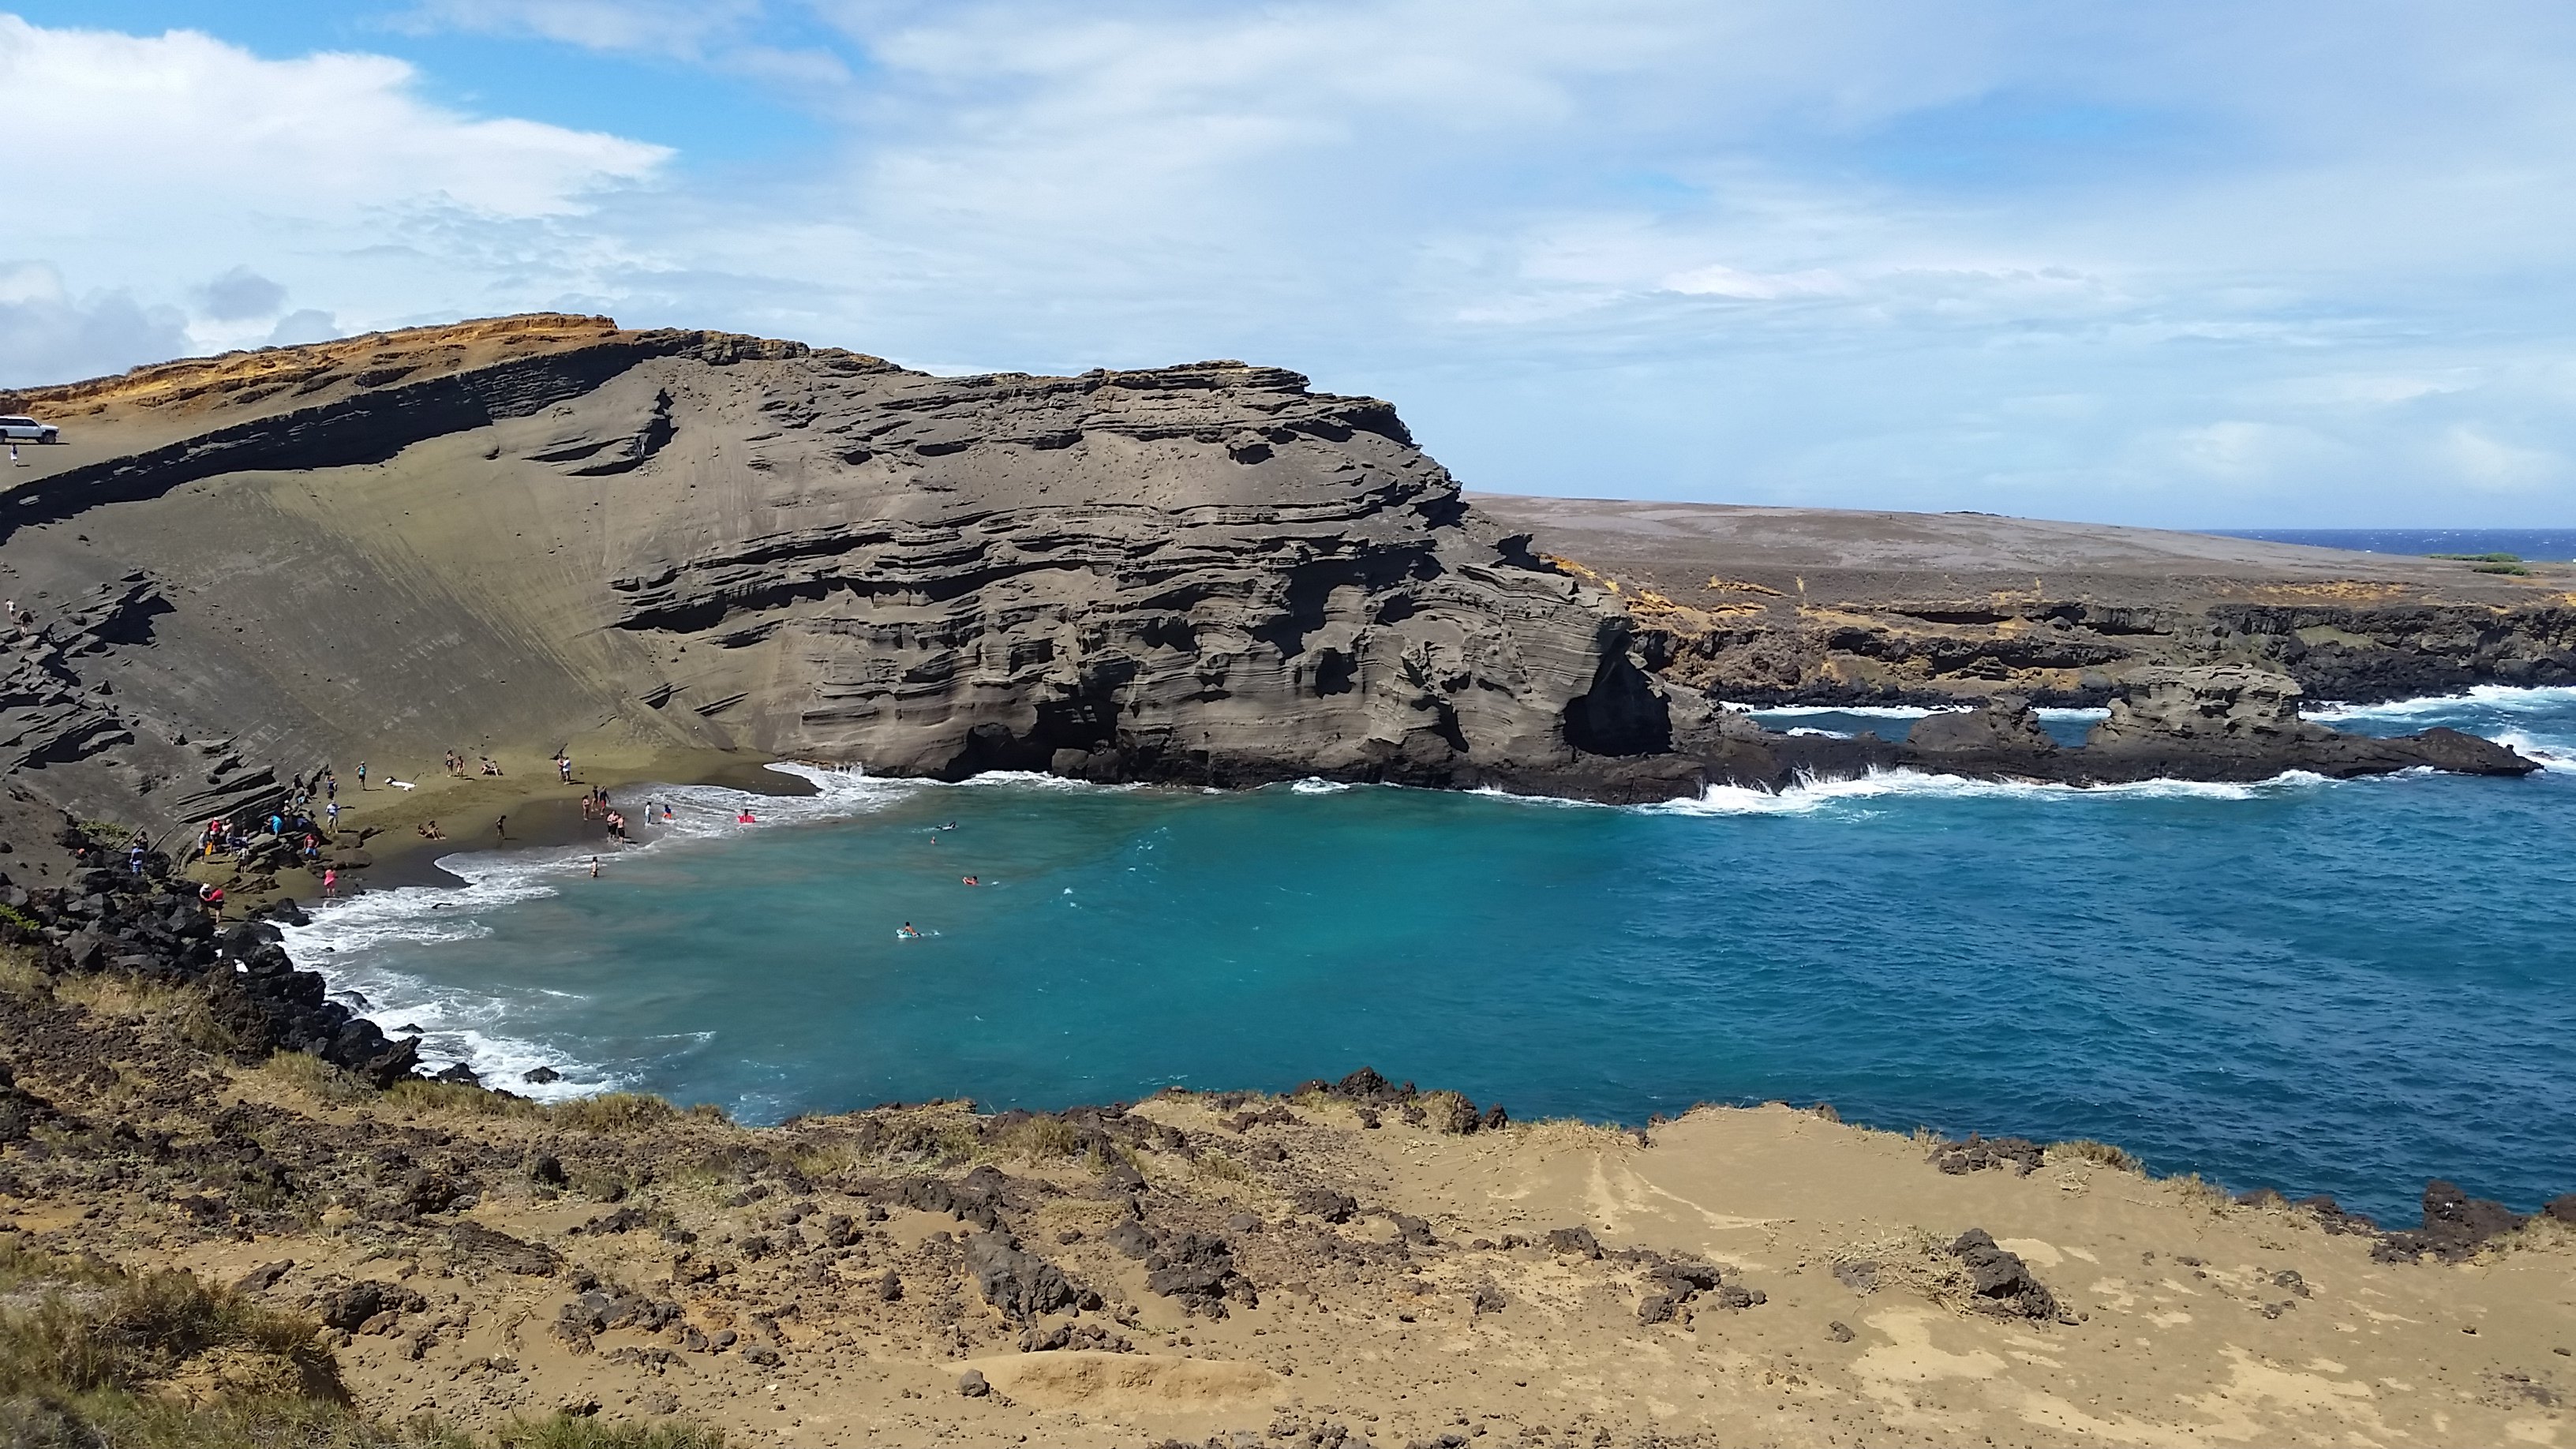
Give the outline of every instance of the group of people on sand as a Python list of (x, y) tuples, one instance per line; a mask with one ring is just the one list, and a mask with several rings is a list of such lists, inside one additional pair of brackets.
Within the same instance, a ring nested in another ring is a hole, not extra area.
[[(335, 771), (328, 766), (309, 775), (294, 774), (285, 792), (262, 813), (245, 821), (229, 817), (209, 817), (199, 828), (195, 841), (195, 859), (209, 865), (219, 856), (242, 857), (270, 848), (272, 842), (283, 841), (290, 846), (294, 859), (310, 868), (320, 865), (324, 848), (335, 838), (340, 812)], [(141, 875), (150, 847), (149, 838), (138, 831), (128, 848), (129, 871)], [(223, 900), (223, 889), (209, 881), (201, 885), (200, 897), (220, 919)], [(325, 898), (337, 896), (338, 870), (325, 866), (319, 870)], [(315, 812), (318, 795), (322, 806), (319, 819)]]
[[(445, 774), (458, 778), (472, 778), (476, 772), (469, 770), (467, 758), (462, 753), (450, 750), (444, 754)], [(502, 769), (491, 756), (479, 756), (479, 772), (481, 776), (498, 777), (503, 775)]]
[(611, 806), (608, 792), (605, 788), (595, 787), (585, 794), (582, 807), (585, 820), (596, 819), (604, 823), (610, 837), (621, 844), (629, 842), (626, 816)]

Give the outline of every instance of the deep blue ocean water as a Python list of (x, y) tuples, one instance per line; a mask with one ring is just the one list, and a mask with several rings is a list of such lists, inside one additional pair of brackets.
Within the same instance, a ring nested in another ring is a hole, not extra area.
[(2530, 561), (2567, 561), (2576, 558), (2576, 529), (2453, 529), (2449, 530), (2357, 529), (2299, 529), (2295, 530), (2210, 530), (2217, 535), (2284, 543), (2404, 555), (2510, 553)]
[[(824, 775), (815, 798), (753, 803), (762, 824), (731, 823), (744, 797), (708, 787), (657, 793), (680, 802), (680, 825), (586, 876), (583, 851), (451, 857), (468, 889), (379, 892), (338, 908), (289, 940), (299, 959), (365, 995), (382, 1025), (426, 1027), (432, 1059), (470, 1058), (498, 1086), (543, 1061), (568, 1073), (548, 1094), (618, 1085), (720, 1104), (753, 1120), (947, 1095), (1038, 1108), (1139, 1097), (1165, 1084), (1276, 1089), (1363, 1065), (1534, 1115), (1638, 1121), (1703, 1100), (1829, 1101), (1853, 1121), (2120, 1142), (2162, 1172), (2197, 1170), (2239, 1189), (2268, 1184), (2408, 1221), (2424, 1179), (2439, 1174), (2527, 1209), (2576, 1182), (2576, 690), (2479, 691), (2476, 697), (2334, 712), (2344, 727), (2391, 733), (2445, 722), (2570, 755), (2571, 765), (2516, 782), (2435, 777), (2071, 790), (1900, 776), (1630, 809), (1315, 783), (1242, 794), (1082, 787), (1018, 776), (947, 786)], [(1783, 726), (1902, 733), (1906, 718), (1807, 711), (1773, 716)]]

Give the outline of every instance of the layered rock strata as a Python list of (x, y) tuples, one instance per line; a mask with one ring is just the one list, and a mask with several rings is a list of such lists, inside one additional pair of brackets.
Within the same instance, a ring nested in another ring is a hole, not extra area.
[(1866, 734), (1849, 739), (1773, 734), (1740, 714), (1709, 710), (1676, 733), (1681, 746), (1706, 760), (1713, 777), (1724, 782), (1779, 790), (1803, 778), (1844, 778), (1872, 769), (1907, 769), (1985, 779), (2095, 785), (2158, 779), (2254, 782), (2297, 771), (2341, 779), (2423, 768), (2472, 775), (2520, 777), (2541, 765), (2496, 742), (2441, 727), (2394, 739), (2344, 733), (2300, 718), (2301, 688), (2289, 677), (2240, 667), (2141, 669), (2122, 682), (2122, 693), (2080, 746), (2063, 746), (2044, 729), (2028, 699), (2004, 695), (1970, 710), (1933, 714), (1916, 723), (1901, 742)]
[(2144, 698), (2088, 751), (2058, 752), (2040, 735), (1945, 741), (1946, 722), (1912, 745), (1777, 736), (1711, 706), (1652, 598), (1541, 554), (1473, 509), (1383, 401), (1314, 393), (1297, 374), (1230, 362), (1063, 377), (933, 377), (854, 353), (709, 332), (624, 330), (603, 319), (538, 315), (180, 363), (0, 400), (65, 428), (0, 495), (0, 588), (17, 608), (0, 656), (0, 738), (23, 791), (84, 816), (174, 822), (257, 811), (325, 761), (420, 777), (443, 754), (717, 751), (805, 758), (948, 779), (1001, 768), (1093, 779), (1246, 786), (1304, 776), (1638, 800), (1901, 764), (2043, 778), (2104, 779), (2293, 768), (2510, 770), (2510, 760), (2447, 743), (2337, 745), (2291, 718), (2213, 734)]
[(2246, 666), (2295, 677), (2313, 699), (2364, 702), (2452, 693), (2480, 684), (2540, 686), (2576, 684), (2576, 564), (2409, 557), (2160, 530), (1998, 516), (1470, 495), (1471, 504), (1622, 600), (1638, 623), (1642, 654), (1663, 678), (1751, 704), (1947, 703), (2007, 692), (2050, 705), (2103, 705), (2125, 673), (2140, 667)]
[[(29, 606), (20, 749), (58, 771), (53, 796), (92, 808), (152, 790), (175, 802), (229, 785), (228, 759), (286, 774), (321, 761), (591, 739), (757, 751), (949, 778), (995, 768), (1230, 785), (1306, 776), (1590, 793), (1596, 763), (1664, 752), (1664, 703), (1631, 656), (1627, 616), (1466, 513), (1455, 485), (1382, 401), (1314, 394), (1297, 374), (1228, 362), (1073, 377), (934, 378), (854, 354), (702, 332), (625, 332), (599, 319), (529, 318), (247, 355), (12, 397), (63, 422), (74, 446), (45, 453), (0, 509), (0, 572)], [(67, 612), (103, 575), (117, 580), (116, 607)], [(211, 769), (180, 742), (224, 740)]]

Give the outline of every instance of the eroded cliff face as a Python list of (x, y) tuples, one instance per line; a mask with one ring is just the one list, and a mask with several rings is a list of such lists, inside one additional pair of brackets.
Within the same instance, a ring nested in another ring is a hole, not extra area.
[(2576, 682), (2576, 565), (2411, 558), (2177, 532), (1975, 514), (1933, 514), (1478, 496), (1477, 510), (1535, 536), (1535, 548), (1621, 599), (1637, 621), (1643, 654), (1664, 679), (1732, 700), (1767, 704), (1976, 701), (2003, 692), (2054, 704), (2106, 704), (2126, 675), (2142, 667), (2245, 667), (2291, 675), (2313, 700), (2362, 702), (2454, 692), (2477, 684), (2558, 685)]
[(1662, 697), (1632, 661), (1627, 616), (1467, 514), (1454, 483), (1379, 400), (1313, 394), (1297, 374), (1227, 362), (1072, 377), (933, 378), (857, 354), (702, 332), (620, 330), (601, 318), (519, 318), (182, 364), (4, 399), (62, 423), (69, 445), (36, 454), (0, 507), (0, 579), (36, 621), (10, 636), (18, 674), (0, 700), (0, 733), (53, 799), (78, 807), (156, 791), (178, 816), (248, 800), (286, 769), (373, 757), (413, 773), (443, 752), (630, 742), (750, 750), (949, 778), (996, 767), (1236, 785), (1306, 775), (1589, 793), (1668, 743)]

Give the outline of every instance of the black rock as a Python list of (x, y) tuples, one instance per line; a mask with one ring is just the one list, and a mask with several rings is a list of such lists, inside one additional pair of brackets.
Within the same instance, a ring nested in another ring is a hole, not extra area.
[(1006, 1236), (996, 1231), (970, 1235), (965, 1248), (966, 1267), (975, 1277), (984, 1300), (1008, 1316), (1026, 1322), (1077, 1300), (1080, 1293), (1057, 1266), (1022, 1250)]
[(2489, 1239), (2522, 1227), (2529, 1219), (2491, 1200), (2470, 1198), (2456, 1184), (2439, 1179), (2429, 1182), (2422, 1197), (2422, 1225), (2414, 1230), (2389, 1233), (2372, 1255), (2380, 1261), (2413, 1261), (2428, 1252), (2448, 1261), (2459, 1261), (2471, 1256)]
[(2044, 1162), (2044, 1150), (2037, 1142), (2015, 1137), (1985, 1139), (1972, 1131), (1965, 1140), (1942, 1143), (1933, 1149), (1928, 1158), (1942, 1173), (1957, 1175), (1990, 1168), (2009, 1167), (2019, 1175), (2027, 1175)]
[(2051, 1293), (2032, 1276), (2022, 1259), (1997, 1245), (1985, 1230), (1972, 1228), (1951, 1244), (1950, 1253), (1961, 1260), (1969, 1273), (1971, 1291), (1985, 1310), (2038, 1322), (2054, 1321), (2059, 1315), (2059, 1308)]

